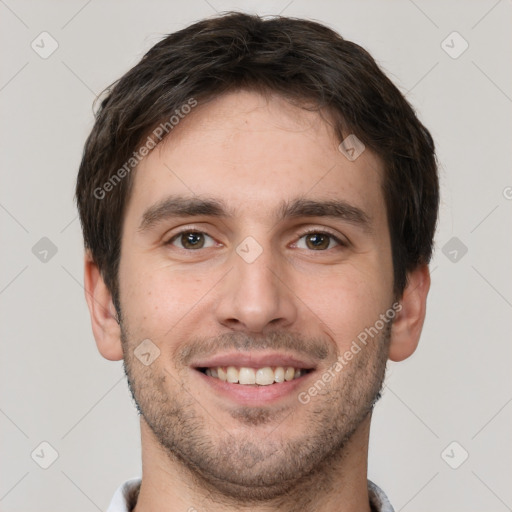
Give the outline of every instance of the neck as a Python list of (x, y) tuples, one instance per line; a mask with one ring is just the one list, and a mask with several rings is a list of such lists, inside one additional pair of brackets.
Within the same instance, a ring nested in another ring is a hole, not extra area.
[(141, 416), (142, 457), (142, 482), (136, 506), (132, 512), (147, 512), (155, 509), (160, 512), (193, 511), (207, 510), (211, 512), (265, 512), (269, 511), (290, 512), (370, 512), (370, 508), (367, 485), (367, 463), (369, 432), (371, 414), (369, 414), (344, 446), (342, 453), (338, 452), (313, 472), (297, 481), (285, 495), (265, 502), (246, 504), (232, 501), (216, 491), (213, 486), (194, 473), (182, 462), (164, 450), (155, 438), (147, 424)]

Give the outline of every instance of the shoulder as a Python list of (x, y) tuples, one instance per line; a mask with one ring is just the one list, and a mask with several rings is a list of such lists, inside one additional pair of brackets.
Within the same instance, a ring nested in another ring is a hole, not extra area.
[(138, 496), (140, 490), (141, 478), (137, 477), (138, 478), (133, 478), (123, 483), (116, 491), (106, 512), (131, 512), (136, 504)]

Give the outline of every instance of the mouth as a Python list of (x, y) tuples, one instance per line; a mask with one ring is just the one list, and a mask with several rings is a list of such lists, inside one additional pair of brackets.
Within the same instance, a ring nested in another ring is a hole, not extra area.
[(298, 379), (303, 376), (312, 371), (312, 369), (306, 368), (298, 368), (291, 366), (265, 366), (260, 368), (229, 366), (218, 366), (214, 367), (200, 367), (196, 369), (206, 375), (224, 382), (246, 386), (267, 386), (287, 382)]
[(285, 398), (292, 399), (299, 388), (305, 386), (306, 381), (316, 369), (316, 365), (313, 361), (286, 354), (255, 352), (251, 353), (239, 352), (225, 353), (207, 359), (195, 361), (192, 367), (194, 375), (198, 376), (200, 382), (213, 392), (214, 400), (225, 399), (240, 404), (251, 406), (263, 406)]

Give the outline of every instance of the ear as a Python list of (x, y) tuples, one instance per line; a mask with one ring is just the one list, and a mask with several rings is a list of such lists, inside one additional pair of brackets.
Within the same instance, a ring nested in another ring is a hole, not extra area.
[(85, 296), (88, 306), (91, 318), (92, 328), (98, 349), (102, 356), (109, 360), (115, 361), (123, 359), (120, 327), (117, 321), (117, 316), (110, 292), (105, 284), (97, 265), (94, 261), (88, 249), (85, 254), (84, 263), (84, 276)]
[(401, 361), (409, 357), (416, 349), (418, 344), (424, 321), (426, 312), (426, 302), (427, 296), (430, 286), (430, 274), (428, 265), (422, 265), (408, 273), (408, 280), (400, 302), (401, 308), (394, 320), (391, 333), (391, 339), (389, 351), (389, 358), (393, 361)]

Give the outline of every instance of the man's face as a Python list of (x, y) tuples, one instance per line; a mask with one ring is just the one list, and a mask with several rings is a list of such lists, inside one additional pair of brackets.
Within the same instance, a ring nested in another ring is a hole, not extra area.
[[(239, 91), (196, 107), (137, 168), (123, 228), (119, 282), (125, 367), (133, 393), (143, 417), (160, 445), (199, 477), (233, 495), (271, 497), (338, 454), (368, 417), (382, 384), (389, 341), (389, 322), (340, 368), (334, 366), (364, 330), (372, 326), (393, 304), (393, 270), (385, 204), (381, 189), (382, 165), (368, 149), (352, 162), (340, 150), (331, 129), (319, 114), (294, 107), (279, 97), (265, 98), (253, 92)], [(212, 208), (203, 208), (191, 216), (161, 206), (172, 196), (187, 198), (181, 205), (190, 206), (201, 200), (215, 201), (227, 210), (220, 218)], [(327, 204), (338, 204), (337, 215), (325, 216)], [(256, 378), (261, 384), (243, 384)], [(317, 393), (308, 390), (316, 385)]]

